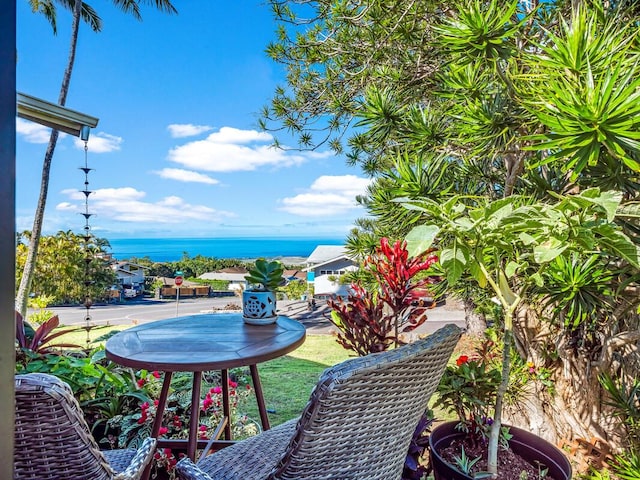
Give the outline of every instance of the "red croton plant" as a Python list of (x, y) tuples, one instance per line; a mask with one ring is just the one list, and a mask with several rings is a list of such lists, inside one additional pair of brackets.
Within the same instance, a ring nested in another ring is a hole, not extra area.
[(400, 333), (411, 331), (423, 323), (426, 319), (423, 309), (416, 309), (414, 291), (434, 282), (432, 277), (415, 278), (418, 273), (428, 270), (438, 260), (437, 256), (428, 251), (418, 257), (409, 257), (405, 242), (396, 241), (392, 246), (386, 238), (382, 238), (374, 254), (367, 257), (362, 268), (372, 275), (377, 286), (374, 292), (356, 283), (352, 284), (347, 299), (340, 298), (327, 302), (332, 310), (330, 320), (338, 329), (337, 340), (344, 348), (355, 351), (360, 356), (383, 351), (392, 345), (401, 343)]

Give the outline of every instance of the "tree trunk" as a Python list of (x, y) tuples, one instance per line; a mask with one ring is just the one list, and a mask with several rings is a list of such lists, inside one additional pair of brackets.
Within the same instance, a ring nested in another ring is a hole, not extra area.
[(465, 319), (467, 328), (467, 334), (475, 336), (483, 336), (487, 327), (486, 322), (486, 318), (482, 315), (476, 312), (475, 309), (476, 306), (471, 299), (466, 298), (463, 302), (465, 315)]
[[(52, 130), (42, 167), (41, 186), (37, 207), (34, 216), (34, 221), (30, 239), (28, 253), (15, 302), (15, 307), (25, 319), (26, 317), (28, 298), (37, 260), (37, 255), (39, 243), (42, 232), (42, 227), (47, 199), (51, 164), (58, 138), (58, 130)], [(63, 77), (58, 102), (61, 107), (65, 105), (74, 64), (78, 37), (82, 0), (75, 0), (71, 29), (71, 36), (68, 60)]]
[[(517, 404), (504, 406), (505, 422), (528, 430), (554, 444), (568, 443), (579, 437), (589, 441), (594, 437), (602, 439), (615, 449), (623, 447), (623, 427), (613, 414), (611, 408), (606, 406), (605, 393), (598, 380), (600, 369), (596, 368), (594, 360), (586, 353), (582, 354), (567, 346), (562, 331), (552, 326), (546, 320), (541, 320), (533, 310), (522, 308), (514, 321), (514, 331), (517, 350), (525, 361), (532, 362), (536, 371), (545, 368), (551, 372), (551, 380), (554, 386), (554, 392), (550, 392), (544, 385), (534, 381), (527, 382), (522, 392), (518, 393)], [(549, 352), (558, 351), (558, 358), (552, 361)]]

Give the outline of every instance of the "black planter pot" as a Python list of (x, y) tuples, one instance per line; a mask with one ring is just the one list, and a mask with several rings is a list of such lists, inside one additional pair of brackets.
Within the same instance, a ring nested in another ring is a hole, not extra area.
[[(555, 480), (570, 480), (572, 476), (572, 467), (568, 460), (561, 450), (540, 437), (521, 429), (510, 426), (509, 432), (513, 436), (509, 442), (512, 450), (533, 465), (539, 462), (548, 468), (548, 475)], [(435, 480), (474, 480), (471, 476), (464, 474), (445, 461), (438, 453), (439, 449), (446, 448), (454, 439), (461, 438), (466, 434), (454, 429), (458, 422), (452, 421), (439, 425), (432, 430), (429, 440), (430, 452), (430, 460), (434, 473)]]

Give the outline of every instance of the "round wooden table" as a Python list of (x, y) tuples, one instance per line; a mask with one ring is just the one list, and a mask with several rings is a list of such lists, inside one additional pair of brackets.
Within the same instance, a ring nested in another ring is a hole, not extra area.
[(285, 355), (300, 346), (305, 341), (305, 328), (301, 323), (284, 316), (279, 316), (274, 324), (257, 326), (244, 323), (241, 313), (205, 314), (179, 317), (147, 323), (120, 332), (106, 341), (106, 357), (120, 365), (152, 371), (161, 371), (165, 373), (153, 428), (152, 435), (157, 438), (159, 432), (173, 372), (193, 372), (193, 383), (190, 426), (187, 447), (187, 455), (194, 461), (198, 440), (198, 426), (202, 372), (212, 370), (222, 371), (223, 409), (226, 420), (224, 430), (226, 440), (231, 441), (231, 433), (228, 382), (228, 369), (249, 365), (263, 429), (270, 429), (257, 367), (258, 363)]

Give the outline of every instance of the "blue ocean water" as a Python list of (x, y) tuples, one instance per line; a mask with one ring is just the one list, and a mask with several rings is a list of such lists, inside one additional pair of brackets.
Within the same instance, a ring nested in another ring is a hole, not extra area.
[(142, 238), (108, 239), (111, 245), (113, 257), (119, 260), (148, 257), (153, 261), (160, 262), (167, 262), (180, 260), (186, 252), (190, 258), (200, 254), (207, 257), (241, 259), (289, 257), (307, 257), (319, 245), (343, 245), (346, 240), (333, 238), (295, 238), (291, 237), (277, 238)]

